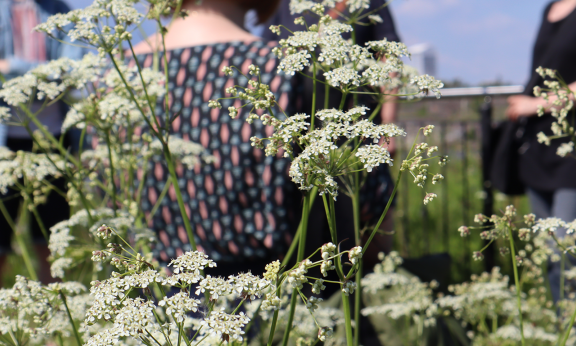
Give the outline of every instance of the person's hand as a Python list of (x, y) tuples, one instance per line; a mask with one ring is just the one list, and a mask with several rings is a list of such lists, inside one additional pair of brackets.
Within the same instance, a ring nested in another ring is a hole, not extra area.
[(9, 61), (5, 59), (0, 59), (0, 73), (5, 74), (9, 73), (9, 69), (10, 65), (9, 66)]
[(520, 117), (527, 116), (533, 116), (537, 114), (538, 105), (544, 104), (544, 100), (540, 98), (537, 98), (524, 95), (516, 95), (508, 98), (507, 100), (509, 105), (506, 111), (506, 115), (510, 120), (515, 121)]
[(394, 137), (387, 138), (382, 136), (379, 140), (378, 144), (386, 149), (389, 153), (391, 158), (395, 158), (394, 157), (396, 153), (396, 141)]
[(389, 141), (387, 145), (387, 149), (390, 154), (390, 157), (393, 158), (395, 157), (396, 151), (396, 141), (395, 137), (391, 137), (390, 139), (389, 137)]

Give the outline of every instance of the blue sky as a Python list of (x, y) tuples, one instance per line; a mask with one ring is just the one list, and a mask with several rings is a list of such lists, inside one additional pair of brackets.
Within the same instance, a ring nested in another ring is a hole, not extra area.
[[(531, 51), (537, 30), (540, 23), (543, 9), (550, 0), (393, 0), (391, 7), (399, 33), (406, 44), (430, 43), (436, 50), (438, 58), (437, 73), (439, 78), (449, 80), (458, 78), (472, 85), (497, 79), (516, 84), (523, 84), (528, 77)], [(74, 8), (86, 6), (91, 0), (65, 0)]]
[(438, 56), (437, 69), (438, 77), (448, 80), (458, 78), (471, 84), (500, 79), (504, 81), (519, 84), (525, 83), (529, 74), (532, 47), (542, 16), (542, 12), (549, 0), (393, 0), (391, 8), (396, 21), (397, 28), (404, 42), (409, 45), (426, 42), (433, 45)]

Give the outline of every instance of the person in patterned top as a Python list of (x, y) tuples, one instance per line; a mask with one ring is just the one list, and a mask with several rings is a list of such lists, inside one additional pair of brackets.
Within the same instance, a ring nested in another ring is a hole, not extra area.
[[(276, 9), (277, 1), (241, 0), (213, 0), (200, 2), (185, 0), (182, 6), (191, 14), (174, 22), (165, 38), (170, 91), (171, 113), (179, 115), (172, 125), (171, 134), (203, 145), (207, 152), (216, 158), (215, 163), (200, 165), (193, 170), (182, 168), (178, 171), (179, 181), (194, 231), (198, 250), (203, 251), (218, 263), (217, 271), (211, 270), (212, 275), (226, 275), (248, 270), (261, 274), (266, 263), (279, 257), (287, 250), (299, 219), (301, 195), (288, 177), (289, 161), (281, 156), (266, 157), (263, 151), (251, 146), (250, 136), (269, 137), (272, 129), (257, 122), (249, 124), (245, 121), (248, 111), (242, 112), (233, 120), (225, 109), (231, 106), (240, 106), (239, 101), (222, 100), (223, 110), (208, 108), (208, 100), (225, 97), (225, 89), (235, 85), (247, 86), (247, 80), (239, 73), (228, 78), (221, 70), (223, 66), (235, 65), (247, 75), (249, 65), (260, 66), (262, 82), (269, 83), (281, 107), (289, 113), (296, 100), (292, 83), (286, 76), (275, 74), (278, 61), (271, 51), (275, 44), (263, 41), (243, 29), (244, 16), (248, 10), (255, 9), (264, 22)], [(173, 189), (151, 220), (149, 226), (156, 231), (159, 240), (154, 248), (160, 262), (165, 264), (190, 248), (188, 239)], [(152, 173), (145, 183), (143, 209), (149, 213), (170, 176), (160, 157), (149, 166)], [(141, 43), (135, 47), (136, 58), (146, 67), (151, 66), (154, 47), (147, 43)], [(147, 42), (158, 42), (158, 35)]]

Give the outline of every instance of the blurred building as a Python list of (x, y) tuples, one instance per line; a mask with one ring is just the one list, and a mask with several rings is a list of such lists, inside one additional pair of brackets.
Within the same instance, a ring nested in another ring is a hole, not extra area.
[(437, 72), (436, 68), (437, 60), (436, 53), (434, 49), (431, 44), (425, 43), (421, 43), (409, 47), (409, 51), (411, 54), (411, 59), (406, 59), (405, 63), (416, 68), (420, 74), (427, 74), (435, 77)]

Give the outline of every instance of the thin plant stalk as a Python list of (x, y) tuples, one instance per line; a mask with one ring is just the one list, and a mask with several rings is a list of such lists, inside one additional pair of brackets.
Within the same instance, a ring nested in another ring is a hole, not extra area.
[(33, 210), (31, 210), (34, 216), (43, 235), (46, 241), (47, 241), (49, 240), (49, 236), (45, 226), (37, 210), (36, 206), (32, 203), (31, 204), (32, 208), (31, 209)]
[(8, 212), (3, 201), (0, 198), (0, 210), (13, 232), (15, 238), (22, 253), (22, 257), (25, 265), (29, 274), (30, 278), (35, 281), (38, 281), (38, 277), (34, 269), (30, 256), (26, 247), (26, 244), (22, 238), (20, 233), (17, 228), (12, 218)]
[(519, 318), (521, 338), (522, 346), (526, 346), (523, 328), (522, 306), (521, 301), (521, 291), (518, 273), (517, 265), (515, 248), (513, 236), (511, 227), (508, 225), (508, 238), (509, 236), (511, 254), (513, 265), (514, 276), (516, 288), (517, 305), (519, 314)]
[(364, 254), (369, 245), (377, 232), (378, 232), (379, 228), (387, 214), (388, 211), (391, 205), (398, 188), (403, 173), (404, 172), (400, 171), (396, 180), (393, 191), (387, 204), (378, 222), (375, 226), (370, 235), (368, 239), (364, 245), (362, 252), (362, 254)]
[(345, 327), (347, 344), (348, 346), (352, 346), (354, 343), (354, 338), (352, 330), (351, 314), (349, 296), (342, 292), (342, 299), (345, 321)]
[(150, 121), (146, 116), (146, 114), (138, 103), (132, 90), (123, 75), (112, 54), (109, 54), (115, 68), (119, 74), (130, 95), (132, 100), (136, 105), (139, 111), (149, 127), (157, 138), (161, 142), (166, 163), (172, 180), (172, 184), (175, 190), (176, 195), (180, 211), (187, 234), (191, 249), (195, 251), (197, 249), (194, 237), (194, 233), (183, 201), (181, 190), (178, 183), (178, 178), (176, 174), (174, 161), (168, 146), (168, 144), (160, 134), (154, 130)]
[[(362, 266), (362, 258), (359, 258), (358, 269), (355, 279), (356, 285), (354, 312), (354, 319), (355, 323), (354, 332), (354, 345), (356, 346), (360, 345), (360, 318), (361, 296), (362, 286), (361, 288)], [(361, 246), (360, 221), (360, 195), (359, 197), (360, 189), (360, 175), (357, 171), (354, 175), (354, 193), (352, 197), (352, 201), (354, 222), (354, 230), (356, 246)]]
[[(304, 198), (303, 207), (303, 213), (301, 223), (301, 230), (299, 243), (298, 245), (297, 262), (301, 262), (304, 258), (307, 232), (309, 211), (310, 205), (311, 193), (307, 192)], [(297, 289), (294, 289), (292, 293), (290, 308), (286, 329), (283, 338), (282, 345), (287, 346), (289, 339), (291, 330), (298, 296)], [(274, 330), (272, 329), (270, 333), (273, 334)]]
[(576, 309), (575, 309), (571, 317), (571, 319), (569, 324), (567, 327), (564, 337), (560, 346), (565, 346), (570, 334), (570, 330), (571, 331), (576, 319)]
[(186, 230), (190, 246), (193, 251), (196, 251), (197, 249), (194, 237), (194, 233), (192, 228), (191, 223), (186, 210), (182, 195), (181, 190), (178, 183), (178, 178), (176, 174), (175, 165), (172, 157), (167, 145), (165, 145), (164, 148), (165, 157), (167, 161), (167, 164), (172, 181), (172, 185), (174, 188), (185, 228)]
[(63, 290), (59, 290), (59, 294), (61, 298), (65, 308), (71, 325), (74, 333), (74, 335), (78, 344), (78, 346), (82, 346), (84, 344), (83, 343), (78, 331), (71, 314), (67, 304), (66, 297), (62, 291)]
[(278, 316), (279, 311), (277, 310), (275, 310), (273, 314), (273, 317), (271, 325), (271, 331), (268, 338), (267, 346), (272, 346), (272, 344), (274, 336), (274, 330), (275, 332)]

